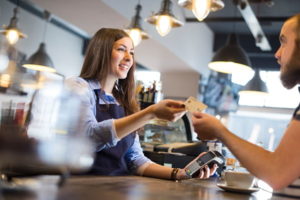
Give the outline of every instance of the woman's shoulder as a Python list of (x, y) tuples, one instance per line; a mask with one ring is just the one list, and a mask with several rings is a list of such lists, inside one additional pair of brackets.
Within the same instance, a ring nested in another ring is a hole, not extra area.
[(65, 86), (70, 89), (75, 90), (79, 93), (88, 93), (89, 89), (90, 91), (89, 83), (84, 79), (80, 77), (70, 77), (65, 80)]
[(71, 77), (67, 79), (66, 80), (67, 84), (77, 85), (79, 87), (83, 87), (88, 88), (92, 90), (99, 89), (101, 88), (100, 84), (97, 80), (93, 79), (86, 79), (79, 77)]
[(75, 85), (83, 87), (88, 87), (88, 82), (84, 79), (80, 77), (72, 76), (74, 77), (70, 77), (65, 80), (66, 84)]

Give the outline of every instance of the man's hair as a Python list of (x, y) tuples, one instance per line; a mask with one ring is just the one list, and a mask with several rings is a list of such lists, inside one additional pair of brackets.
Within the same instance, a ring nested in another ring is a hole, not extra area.
[(296, 15), (295, 15), (289, 19), (295, 19), (296, 21), (296, 25), (294, 30), (296, 34), (296, 45), (299, 49), (300, 47), (300, 13)]

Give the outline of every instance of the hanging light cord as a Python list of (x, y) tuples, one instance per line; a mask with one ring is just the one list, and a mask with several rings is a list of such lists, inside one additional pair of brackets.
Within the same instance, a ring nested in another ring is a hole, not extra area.
[(17, 2), (16, 6), (13, 11), (14, 13), (13, 17), (14, 21), (14, 25), (16, 26), (17, 20), (17, 15), (19, 11), (20, 2), (21, 1), (17, 0)]
[(141, 8), (140, 0), (138, 0), (138, 3), (136, 7), (136, 15), (139, 16), (140, 16), (140, 12)]
[(45, 10), (44, 13), (45, 26), (43, 34), (43, 40), (41, 41), (45, 42), (47, 29), (48, 27), (48, 23), (50, 20), (51, 15), (49, 11)]
[[(234, 17), (237, 18), (237, 8), (238, 10), (237, 6), (239, 5), (235, 5), (234, 10)], [(236, 22), (234, 22), (233, 25), (233, 31), (236, 35)]]
[(8, 27), (11, 28), (16, 28), (17, 26), (18, 20), (18, 16), (17, 16), (19, 12), (19, 2), (18, 0), (16, 6), (13, 10), (13, 16), (10, 21), (10, 23)]

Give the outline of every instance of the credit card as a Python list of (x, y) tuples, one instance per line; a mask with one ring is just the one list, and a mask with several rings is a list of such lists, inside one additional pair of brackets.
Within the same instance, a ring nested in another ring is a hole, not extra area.
[(189, 97), (184, 103), (185, 106), (188, 111), (192, 113), (192, 112), (196, 112), (196, 111), (200, 112), (207, 108), (207, 107), (208, 106), (203, 103), (199, 101), (195, 98), (193, 97)]

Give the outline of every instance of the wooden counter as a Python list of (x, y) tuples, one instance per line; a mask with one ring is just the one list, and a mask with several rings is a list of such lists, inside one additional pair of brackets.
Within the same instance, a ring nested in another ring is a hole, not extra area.
[(56, 176), (43, 176), (35, 178), (29, 178), (18, 179), (13, 182), (23, 185), (26, 185), (27, 189), (16, 191), (3, 190), (2, 197), (0, 193), (0, 199), (11, 200), (87, 200), (155, 200), (159, 199), (164, 200), (177, 200), (190, 199), (213, 200), (240, 200), (270, 199), (274, 200), (291, 199), (277, 196), (272, 197), (271, 193), (263, 191), (262, 190), (251, 194), (247, 194), (226, 192), (216, 186), (217, 180), (212, 178), (208, 180), (193, 179), (177, 182), (152, 178), (133, 176), (112, 177), (100, 176), (75, 176), (68, 179), (62, 187), (57, 187), (58, 177)]

